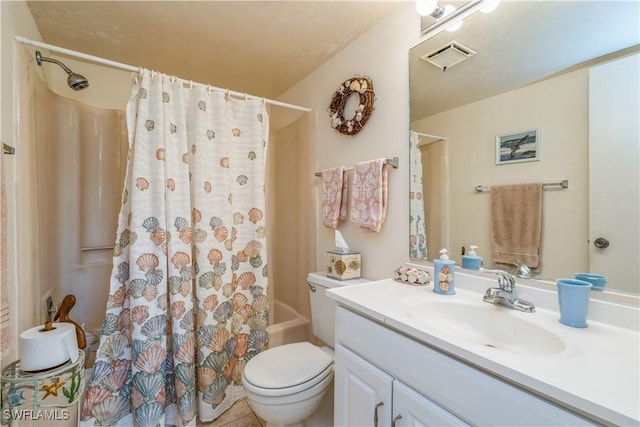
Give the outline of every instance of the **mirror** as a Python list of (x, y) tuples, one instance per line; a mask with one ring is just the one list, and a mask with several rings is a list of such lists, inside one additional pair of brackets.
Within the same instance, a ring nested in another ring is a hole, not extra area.
[[(589, 206), (607, 205), (603, 198), (605, 191), (597, 190), (589, 175), (594, 171), (600, 154), (593, 155), (594, 111), (588, 100), (595, 95), (589, 93), (590, 72), (596, 66), (622, 58), (638, 58), (640, 3), (624, 1), (502, 1), (492, 13), (473, 12), (456, 32), (440, 31), (409, 51), (411, 130), (419, 133), (411, 144), (411, 185), (423, 185), (421, 201), (413, 187), (410, 192), (412, 216), (410, 233), (412, 246), (409, 256), (414, 263), (424, 259), (418, 231), (426, 227), (426, 260), (438, 258), (440, 248), (448, 248), (450, 257), (460, 264), (463, 249), (475, 244), (487, 267), (492, 267), (491, 212), (490, 186), (534, 182), (550, 184), (568, 181), (568, 189), (558, 185), (543, 188), (541, 264), (534, 272), (535, 277), (550, 279), (573, 276), (574, 272), (593, 271), (594, 259), (603, 250), (593, 247), (596, 236), (589, 230), (595, 216)], [(607, 289), (638, 294), (639, 279), (638, 254), (639, 231), (638, 202), (629, 209), (630, 219), (613, 225), (626, 231), (631, 243), (612, 242), (610, 246), (632, 256), (617, 269), (623, 280), (610, 278)], [(505, 135), (514, 135), (531, 130), (537, 131), (536, 159), (524, 162), (498, 162), (495, 147), (509, 142)], [(622, 183), (631, 185), (629, 194), (639, 194), (638, 162), (630, 166), (631, 176), (616, 174), (616, 190)], [(640, 157), (638, 145), (638, 113), (628, 120), (636, 130), (631, 142), (636, 161)], [(428, 208), (422, 219), (413, 214), (414, 205)], [(623, 112), (612, 108), (608, 113), (619, 122)], [(610, 208), (611, 217), (617, 218), (616, 210)], [(631, 80), (640, 80), (637, 71)]]

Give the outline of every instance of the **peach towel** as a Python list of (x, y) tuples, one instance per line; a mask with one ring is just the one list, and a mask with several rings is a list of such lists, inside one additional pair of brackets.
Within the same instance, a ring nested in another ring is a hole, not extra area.
[(495, 263), (513, 264), (516, 259), (533, 269), (540, 267), (540, 256), (542, 233), (542, 194), (543, 188), (541, 183), (495, 186), (491, 186), (492, 202), (492, 229), (493, 259)]
[(384, 165), (384, 158), (370, 161), (358, 163), (354, 164), (351, 201), (351, 223), (361, 226), (364, 231), (373, 232), (380, 232), (386, 216), (388, 192), (388, 165)]
[(323, 224), (327, 227), (337, 229), (338, 221), (347, 219), (347, 195), (348, 181), (343, 166), (321, 170), (322, 184), (322, 212)]

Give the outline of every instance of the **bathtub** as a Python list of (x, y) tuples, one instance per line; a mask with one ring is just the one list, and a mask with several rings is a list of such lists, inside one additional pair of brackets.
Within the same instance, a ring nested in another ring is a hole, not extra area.
[(269, 335), (269, 348), (285, 344), (299, 342), (308, 341), (312, 338), (311, 327), (311, 323), (309, 319), (303, 316), (294, 309), (281, 301), (275, 300), (274, 304), (273, 323), (266, 328)]
[[(285, 344), (306, 341), (312, 341), (313, 336), (310, 320), (299, 313), (296, 310), (284, 303), (276, 300), (274, 303), (273, 323), (266, 328), (269, 335), (269, 347), (273, 347)], [(87, 341), (87, 348), (85, 348), (85, 368), (91, 368), (94, 363), (100, 339), (100, 329), (86, 331)]]

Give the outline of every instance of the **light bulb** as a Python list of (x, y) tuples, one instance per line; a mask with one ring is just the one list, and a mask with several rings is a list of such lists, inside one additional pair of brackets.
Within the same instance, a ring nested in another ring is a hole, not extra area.
[(500, 0), (489, 0), (486, 6), (479, 10), (483, 13), (489, 13), (495, 10), (499, 4), (500, 2)]
[[(449, 4), (444, 6), (444, 12), (440, 18), (438, 19), (441, 19), (449, 15), (455, 11), (456, 10), (454, 6)], [(463, 21), (461, 19), (460, 21), (454, 24), (447, 27), (446, 30), (450, 32), (453, 32), (459, 29), (462, 25)]]
[(455, 11), (455, 7), (453, 5), (449, 4), (448, 4), (444, 6), (444, 13), (442, 17), (445, 17), (449, 15), (453, 12)]
[(416, 12), (422, 16), (426, 16), (432, 13), (433, 11), (437, 6), (437, 0), (416, 0)]

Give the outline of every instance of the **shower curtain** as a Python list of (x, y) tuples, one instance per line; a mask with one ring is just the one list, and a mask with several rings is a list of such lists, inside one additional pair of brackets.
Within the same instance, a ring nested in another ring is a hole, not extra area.
[(411, 173), (410, 180), (410, 257), (418, 259), (427, 259), (427, 246), (426, 241), (425, 218), (422, 177), (422, 165), (421, 152), (418, 146), (419, 140), (418, 134), (414, 131), (410, 131), (410, 159), (411, 163), (410, 168)]
[(242, 371), (247, 361), (267, 346), (268, 334), (267, 269), (264, 206), (265, 159), (268, 136), (268, 119), (264, 103), (256, 100), (238, 100), (202, 86), (185, 87), (173, 77), (144, 70), (136, 78), (127, 110), (130, 152), (116, 240), (110, 292), (96, 360), (86, 393), (81, 415), (83, 425), (124, 425), (128, 426), (195, 425), (197, 416), (201, 421), (211, 421), (243, 396)]

